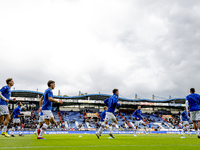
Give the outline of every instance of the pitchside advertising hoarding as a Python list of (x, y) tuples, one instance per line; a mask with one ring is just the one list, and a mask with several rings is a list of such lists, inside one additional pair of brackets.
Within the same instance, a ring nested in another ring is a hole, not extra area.
[[(95, 131), (46, 131), (46, 134), (94, 134), (97, 132)], [(182, 131), (180, 130), (169, 130), (167, 131), (153, 131), (147, 132), (150, 134), (181, 134)], [(134, 134), (134, 131), (113, 131), (113, 134)], [(34, 131), (21, 131), (22, 134), (34, 134)], [(137, 131), (136, 135), (137, 134), (145, 134), (145, 131)], [(111, 132), (109, 131), (103, 131), (102, 135), (103, 134), (108, 134)], [(19, 134), (19, 132), (18, 131), (14, 131), (14, 134)], [(195, 131), (193, 131), (189, 133), (193, 134), (197, 134), (196, 133)], [(8, 131), (8, 134), (11, 134), (11, 131)], [(3, 131), (0, 131), (0, 135), (1, 133)]]

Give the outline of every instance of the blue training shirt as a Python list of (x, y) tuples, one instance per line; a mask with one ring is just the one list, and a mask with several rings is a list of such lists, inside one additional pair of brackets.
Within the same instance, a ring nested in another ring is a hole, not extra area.
[(182, 119), (182, 121), (187, 121), (188, 120), (188, 116), (186, 111), (184, 111), (181, 113)]
[[(133, 116), (134, 114), (135, 120), (139, 121), (143, 118), (142, 117), (141, 115), (142, 111), (138, 109), (136, 111), (135, 109)], [(139, 120), (137, 120), (138, 117)]]
[(100, 115), (101, 119), (102, 120), (99, 120), (103, 122), (105, 118), (106, 114), (106, 113), (105, 109)]
[[(7, 99), (10, 100), (11, 94), (11, 90), (9, 86), (8, 85), (3, 87), (0, 89), (1, 94)], [(8, 105), (8, 101), (7, 103), (5, 100), (4, 101), (2, 97), (0, 97), (0, 105)]]
[(200, 104), (199, 106), (200, 102), (200, 95), (195, 93), (193, 93), (189, 95), (186, 97), (186, 100), (188, 100), (189, 106), (189, 111), (196, 111), (200, 110)]
[(118, 102), (118, 96), (116, 94), (112, 94), (114, 95), (112, 96), (104, 101), (104, 102), (108, 107), (107, 111), (105, 112), (110, 112), (114, 114), (115, 110), (117, 106), (121, 106), (120, 105)]
[(52, 97), (53, 99), (53, 93), (51, 89), (49, 88), (47, 89), (46, 89), (44, 94), (43, 95), (43, 103), (42, 110), (51, 110), (52, 108), (52, 102), (48, 100), (50, 99), (47, 98)]
[(21, 110), (21, 106), (20, 108), (19, 106), (15, 108), (13, 112), (14, 116), (14, 118), (21, 118), (17, 116), (20, 115)]

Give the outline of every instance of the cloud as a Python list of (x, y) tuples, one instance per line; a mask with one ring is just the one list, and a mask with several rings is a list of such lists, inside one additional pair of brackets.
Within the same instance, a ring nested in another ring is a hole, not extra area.
[(200, 23), (199, 19), (200, 15), (199, 2), (195, 1), (132, 1), (133, 0), (125, 1), (114, 0), (108, 1), (94, 1), (90, 0), (64, 1), (66, 0), (52, 1), (45, 0), (43, 1), (4, 1), (0, 2), (0, 59), (1, 73), (0, 85), (4, 86), (6, 78), (13, 77), (15, 81), (15, 89), (23, 89), (44, 91), (46, 87), (46, 82), (50, 79), (56, 80), (56, 95), (59, 88), (62, 94), (73, 95), (77, 95), (79, 90), (85, 93), (98, 93), (98, 92), (110, 94), (113, 88), (119, 88), (122, 96), (129, 98), (134, 98), (134, 94), (136, 93), (150, 99), (152, 94), (168, 98), (170, 94), (175, 97), (183, 97), (187, 94), (190, 87), (200, 88), (198, 83), (200, 62), (199, 59), (200, 53), (199, 49), (200, 45), (200, 31), (199, 27)]

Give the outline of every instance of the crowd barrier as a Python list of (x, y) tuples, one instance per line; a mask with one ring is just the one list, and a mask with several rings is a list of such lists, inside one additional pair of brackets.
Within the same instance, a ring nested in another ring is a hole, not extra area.
[[(46, 131), (46, 134), (94, 134), (97, 132), (95, 131)], [(181, 134), (181, 131), (152, 131), (150, 132), (147, 133), (154, 134)], [(113, 131), (113, 134), (132, 134), (135, 132), (133, 131)], [(34, 134), (34, 131), (21, 131), (22, 134)], [(145, 132), (143, 131), (139, 131), (135, 134), (144, 134)], [(107, 134), (110, 132), (108, 131), (103, 131), (102, 135), (103, 134)], [(14, 134), (19, 134), (19, 132), (18, 131), (14, 131)], [(191, 133), (192, 134), (196, 134), (193, 130)], [(11, 131), (8, 131), (8, 134), (11, 134)], [(0, 131), (0, 135), (1, 133), (3, 131)]]

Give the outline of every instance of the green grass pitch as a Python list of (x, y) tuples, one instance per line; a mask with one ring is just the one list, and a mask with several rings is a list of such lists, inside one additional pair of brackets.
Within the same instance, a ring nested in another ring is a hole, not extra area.
[(26, 135), (23, 137), (19, 137), (19, 136), (7, 138), (1, 135), (0, 138), (0, 149), (13, 149), (11, 150), (20, 149), (27, 149), (25, 150), (34, 149), (44, 149), (53, 150), (60, 149), (77, 150), (75, 149), (82, 150), (94, 149), (97, 150), (135, 150), (173, 150), (171, 149), (179, 150), (200, 149), (200, 139), (198, 139), (196, 135), (191, 136), (185, 135), (186, 139), (180, 139), (180, 135), (176, 135), (170, 134), (171, 135), (164, 134), (148, 135), (140, 134), (136, 137), (130, 134), (125, 135), (115, 134), (115, 139), (108, 139), (109, 135), (102, 135), (100, 139), (97, 139), (95, 135), (83, 134), (79, 138), (80, 134), (53, 134), (51, 135), (44, 135), (45, 140), (37, 140), (35, 135)]

